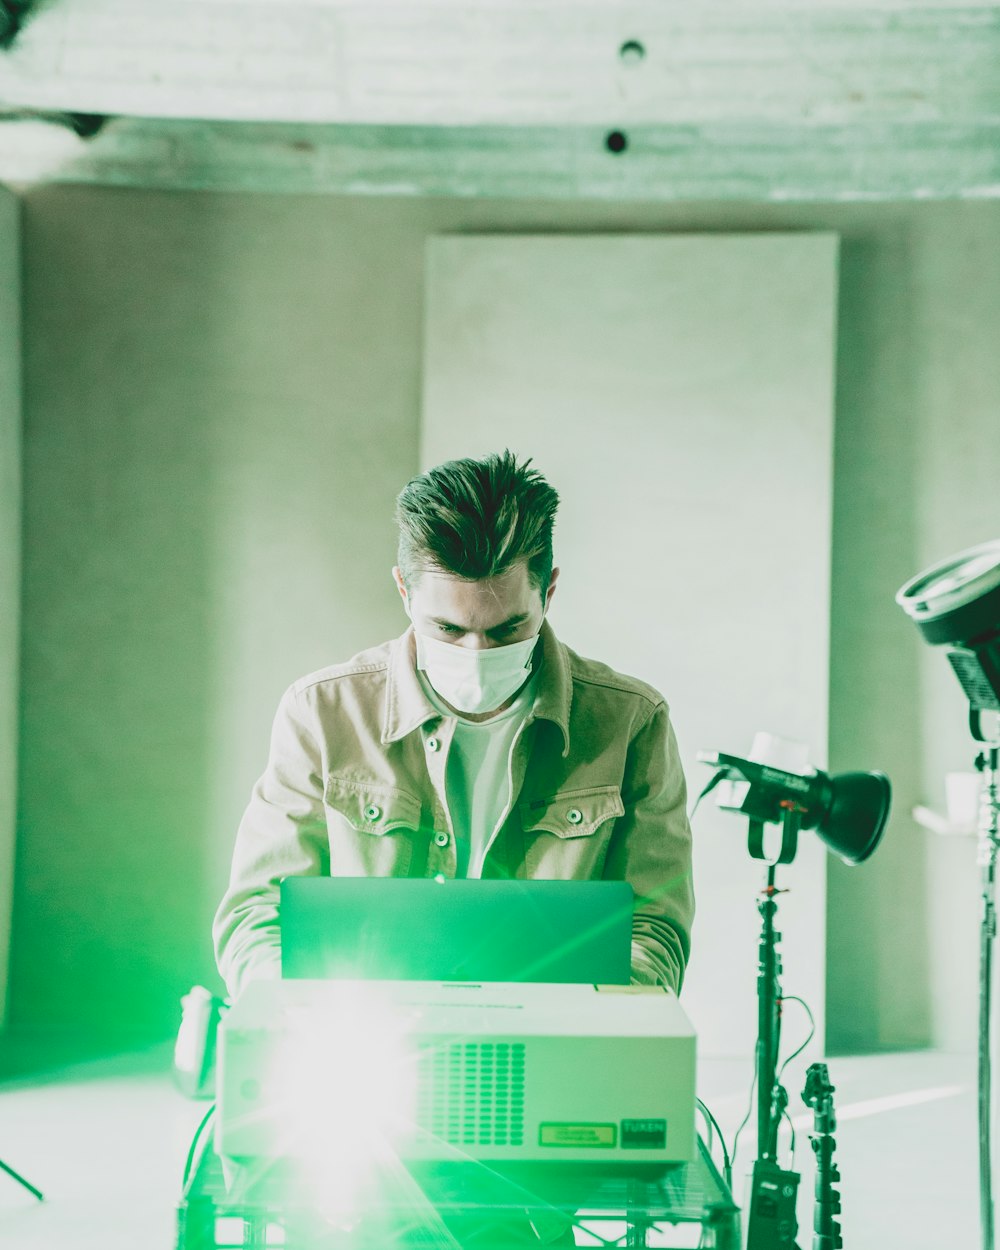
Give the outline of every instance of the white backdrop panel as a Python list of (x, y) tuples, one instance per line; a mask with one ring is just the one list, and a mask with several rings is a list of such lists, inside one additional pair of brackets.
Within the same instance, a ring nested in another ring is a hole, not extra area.
[[(746, 753), (758, 728), (808, 743), (812, 762), (825, 767), (827, 743), (833, 391), (837, 239), (829, 234), (749, 236), (441, 236), (429, 242), (421, 460), (424, 468), (450, 458), (510, 447), (531, 457), (561, 494), (555, 557), (563, 571), (550, 619), (569, 646), (657, 685), (670, 702), (693, 798), (709, 774), (694, 759), (699, 748)], [(756, 907), (763, 867), (748, 858), (744, 822), (705, 803), (694, 821), (697, 916), (684, 998), (705, 1054), (749, 1056), (755, 1035)], [(824, 999), (825, 851), (808, 833), (794, 865), (780, 873), (785, 990), (808, 999), (821, 1029)], [(788, 1042), (803, 1035), (789, 1017)]]

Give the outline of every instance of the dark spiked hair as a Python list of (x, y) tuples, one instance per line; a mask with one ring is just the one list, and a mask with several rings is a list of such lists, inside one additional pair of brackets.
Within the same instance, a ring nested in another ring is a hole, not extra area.
[(478, 460), (468, 458), (448, 461), (412, 479), (397, 497), (396, 518), (399, 528), (398, 563), (406, 588), (412, 588), (423, 571), (434, 570), (473, 580), (501, 575), (517, 561), (527, 558), (529, 576), (544, 598), (550, 582), (553, 564), (552, 533), (559, 497), (538, 470), (530, 469), (530, 458), (519, 464), (510, 449)]

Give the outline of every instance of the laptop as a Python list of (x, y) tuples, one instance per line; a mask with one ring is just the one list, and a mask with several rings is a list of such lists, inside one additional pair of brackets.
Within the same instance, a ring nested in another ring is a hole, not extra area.
[(627, 985), (630, 981), (633, 891), (625, 881), (580, 881), (315, 877), (288, 877), (281, 882), (280, 909), (283, 978), (293, 978), (595, 983)]

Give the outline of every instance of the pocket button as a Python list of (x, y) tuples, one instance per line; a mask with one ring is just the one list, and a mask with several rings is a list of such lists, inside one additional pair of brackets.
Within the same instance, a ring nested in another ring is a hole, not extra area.
[(567, 811), (566, 816), (568, 822), (574, 825), (577, 825), (581, 823), (583, 819), (583, 814), (578, 808), (572, 808)]
[(382, 810), (379, 806), (372, 804), (367, 807), (364, 814), (367, 821), (371, 823), (378, 821), (382, 814)]

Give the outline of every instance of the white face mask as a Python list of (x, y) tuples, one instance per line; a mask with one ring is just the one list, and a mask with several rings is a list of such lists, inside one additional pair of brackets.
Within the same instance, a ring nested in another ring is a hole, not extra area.
[(434, 689), (451, 705), (462, 712), (479, 714), (497, 709), (514, 694), (530, 675), (532, 654), (538, 639), (537, 634), (521, 642), (485, 649), (472, 649), (428, 637), (416, 631), (417, 668), (423, 670)]

